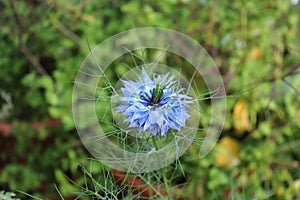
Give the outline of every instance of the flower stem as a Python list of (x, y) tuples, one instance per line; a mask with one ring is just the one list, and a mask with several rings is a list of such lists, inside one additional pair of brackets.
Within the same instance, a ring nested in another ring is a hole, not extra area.
[[(167, 194), (168, 200), (171, 200), (171, 196), (168, 183), (167, 181), (166, 172), (165, 168), (162, 168), (161, 171), (162, 173), (164, 186)], [(152, 138), (152, 140), (156, 151), (158, 150), (158, 146), (156, 140), (157, 139), (154, 135)]]

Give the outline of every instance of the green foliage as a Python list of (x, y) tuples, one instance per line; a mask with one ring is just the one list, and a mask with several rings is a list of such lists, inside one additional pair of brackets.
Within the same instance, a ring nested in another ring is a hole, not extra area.
[[(117, 0), (65, 1), (52, 0), (44, 1), (0, 1), (0, 50), (0, 90), (9, 94), (13, 108), (7, 117), (0, 118), (0, 123), (5, 122), (14, 127), (7, 137), (0, 134), (0, 186), (14, 191), (19, 190), (45, 198), (58, 196), (54, 186), (55, 182), (63, 196), (78, 195), (83, 187), (88, 200), (89, 194), (98, 199), (108, 192), (124, 191), (113, 179), (103, 174), (101, 163), (83, 173), (78, 168), (78, 163), (87, 164), (85, 158), (90, 156), (82, 146), (76, 132), (73, 119), (71, 102), (73, 82), (81, 63), (91, 48), (113, 35), (132, 28), (150, 26), (174, 29), (190, 36), (205, 47), (216, 63), (223, 76), (229, 97), (227, 101), (227, 116), (222, 138), (229, 137), (237, 143), (238, 148), (232, 156), (239, 161), (237, 165), (219, 164), (217, 148), (205, 158), (199, 160), (198, 153), (201, 141), (196, 141), (180, 161), (180, 165), (171, 166), (174, 173), (168, 173), (171, 185), (182, 184), (183, 179), (187, 197), (194, 199), (224, 199), (224, 195), (229, 199), (295, 199), (300, 187), (299, 175), (300, 141), (300, 96), (299, 58), (300, 54), (300, 4), (294, 5), (287, 1), (227, 1), (185, 0), (121, 1)], [(114, 85), (120, 76), (127, 72), (128, 68), (117, 60), (105, 72)], [(171, 55), (166, 55), (160, 63), (181, 68), (189, 64), (185, 61), (180, 61)], [(35, 129), (34, 122), (43, 122), (59, 118), (59, 125), (42, 125)], [(152, 61), (161, 52), (146, 50), (146, 62)], [(203, 127), (210, 122), (210, 116), (202, 113), (200, 123)], [(199, 76), (198, 94), (207, 91)], [(0, 192), (0, 198), (14, 199), (12, 193)], [(124, 55), (125, 64), (133, 65), (131, 55)], [(192, 68), (186, 66), (185, 77), (191, 77), (193, 73)], [(161, 183), (160, 176), (154, 175), (147, 180)], [(202, 101), (201, 106), (210, 111), (210, 102)], [(0, 96), (0, 109), (7, 104)], [(109, 106), (96, 108), (99, 112), (107, 110)], [(103, 95), (109, 91), (99, 91), (99, 99)], [(242, 101), (243, 109), (237, 106)], [(133, 195), (125, 198), (134, 198), (138, 197)], [(243, 119), (237, 124), (236, 119)], [(233, 148), (227, 144), (225, 148)], [(142, 52), (135, 52), (138, 56)]]
[(8, 182), (12, 190), (17, 190), (21, 187), (23, 191), (29, 191), (33, 189), (38, 187), (41, 180), (42, 175), (35, 172), (32, 169), (22, 165), (13, 165), (11, 164), (4, 168), (2, 172), (0, 182)]

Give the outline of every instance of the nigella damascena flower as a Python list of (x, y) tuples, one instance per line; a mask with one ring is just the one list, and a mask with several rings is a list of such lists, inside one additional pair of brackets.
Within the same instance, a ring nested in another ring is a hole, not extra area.
[(181, 127), (185, 127), (185, 122), (190, 116), (187, 110), (188, 106), (191, 102), (191, 97), (180, 93), (184, 90), (177, 87), (173, 76), (169, 77), (169, 74), (161, 75), (156, 74), (153, 78), (153, 80), (149, 77), (144, 68), (142, 74), (138, 81), (128, 81), (122, 80), (124, 86), (121, 90), (123, 95), (120, 99), (121, 105), (116, 109), (120, 112), (126, 115), (126, 121), (129, 125), (130, 128), (136, 128), (140, 132), (149, 132), (156, 137), (165, 136), (168, 130), (170, 129), (180, 130)]

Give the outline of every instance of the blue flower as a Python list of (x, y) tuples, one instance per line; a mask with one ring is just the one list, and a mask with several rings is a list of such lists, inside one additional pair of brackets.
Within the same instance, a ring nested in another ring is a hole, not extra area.
[(174, 76), (169, 77), (169, 73), (164, 75), (155, 74), (152, 80), (143, 68), (142, 74), (138, 81), (128, 81), (122, 80), (123, 86), (121, 90), (123, 94), (120, 98), (121, 105), (116, 109), (127, 117), (125, 121), (129, 124), (129, 128), (136, 128), (140, 132), (148, 132), (157, 137), (165, 136), (169, 129), (180, 130), (181, 127), (185, 127), (185, 122), (190, 116), (186, 110), (191, 102), (191, 97), (180, 93), (184, 90), (179, 88), (174, 80)]

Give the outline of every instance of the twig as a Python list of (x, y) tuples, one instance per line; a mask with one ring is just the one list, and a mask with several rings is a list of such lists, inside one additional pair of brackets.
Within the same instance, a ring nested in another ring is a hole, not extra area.
[(11, 8), (12, 9), (18, 25), (19, 29), (18, 37), (19, 45), (19, 50), (24, 54), (27, 59), (37, 70), (41, 75), (45, 75), (49, 74), (47, 72), (37, 59), (32, 53), (26, 45), (22, 43), (21, 38), (25, 31), (27, 27), (27, 26), (24, 19), (19, 13), (17, 10), (14, 0), (9, 0)]
[(48, 74), (46, 70), (43, 67), (38, 60), (24, 44), (20, 43), (19, 46), (20, 51), (24, 54), (27, 59), (37, 70), (41, 75), (46, 75)]
[(211, 28), (215, 26), (216, 24), (216, 22), (214, 21), (210, 21), (210, 22), (205, 24), (190, 31), (188, 33), (189, 36), (192, 36), (209, 28)]
[(19, 14), (15, 5), (15, 1), (13, 0), (9, 0), (11, 8), (12, 8), (13, 12), (18, 24), (22, 31), (26, 29), (26, 25), (24, 20), (22, 16)]
[(57, 20), (53, 20), (52, 22), (54, 27), (60, 31), (62, 33), (68, 38), (72, 40), (74, 42), (81, 47), (83, 46), (83, 43), (80, 37), (73, 32), (69, 29), (63, 24), (59, 21)]
[(289, 70), (281, 76), (279, 77), (273, 77), (265, 80), (262, 82), (273, 82), (277, 80), (277, 79), (281, 79), (282, 80), (291, 75), (295, 72), (300, 68), (300, 63), (298, 63), (290, 67), (290, 70)]
[(284, 78), (282, 79), (284, 83), (290, 87), (290, 88), (294, 90), (297, 95), (300, 95), (300, 93), (297, 89), (296, 87), (295, 87), (288, 81)]

